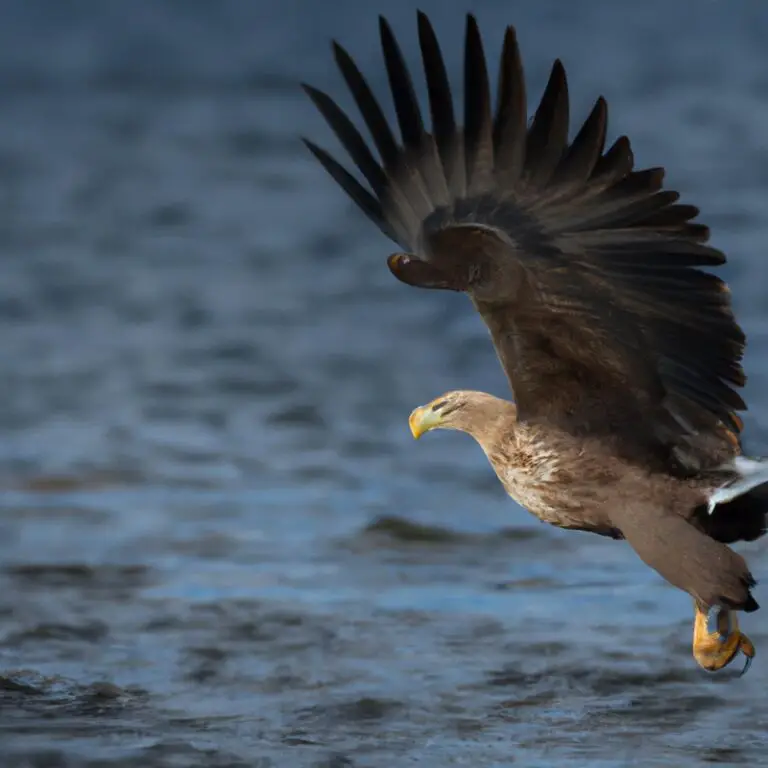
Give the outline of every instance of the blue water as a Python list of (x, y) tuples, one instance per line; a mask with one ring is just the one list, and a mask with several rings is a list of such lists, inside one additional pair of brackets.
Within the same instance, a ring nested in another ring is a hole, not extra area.
[[(6, 0), (0, 30), (0, 483), (0, 766), (357, 766), (688, 766), (768, 764), (768, 628), (764, 610), (743, 620), (759, 654), (747, 677), (700, 672), (690, 654), (692, 601), (659, 580), (624, 544), (546, 527), (506, 499), (479, 448), (463, 435), (439, 433), (414, 443), (406, 426), (409, 410), (450, 388), (478, 388), (506, 396), (506, 385), (484, 328), (464, 297), (409, 289), (393, 280), (384, 262), (393, 247), (355, 210), (298, 142), (299, 133), (337, 148), (296, 83), (306, 79), (349, 104), (329, 51), (332, 36), (347, 46), (381, 93), (386, 80), (377, 42), (377, 13), (385, 11), (416, 69), (415, 2), (182, 2), (78, 3)], [(630, 134), (639, 166), (665, 165), (668, 184), (697, 206), (731, 261), (725, 270), (740, 320), (749, 335), (747, 449), (768, 454), (768, 262), (764, 254), (768, 235), (768, 6), (761, 0), (618, 3), (607, 0), (474, 3), (490, 58), (499, 54), (503, 25), (516, 24), (532, 99), (540, 93), (555, 56), (568, 70), (574, 125), (601, 93), (609, 100), (611, 136)], [(453, 78), (459, 78), (465, 5), (451, 0), (424, 0), (417, 5), (432, 14)], [(768, 574), (765, 542), (740, 546), (759, 580)]]

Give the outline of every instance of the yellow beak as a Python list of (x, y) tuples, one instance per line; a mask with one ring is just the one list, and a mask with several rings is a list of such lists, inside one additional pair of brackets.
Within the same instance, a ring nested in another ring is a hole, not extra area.
[(439, 426), (441, 422), (439, 414), (433, 411), (429, 405), (415, 408), (409, 416), (409, 425), (414, 439), (418, 439), (425, 433)]

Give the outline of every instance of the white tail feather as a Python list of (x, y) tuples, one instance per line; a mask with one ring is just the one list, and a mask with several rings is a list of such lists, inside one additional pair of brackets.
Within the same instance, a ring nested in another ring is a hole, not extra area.
[(734, 471), (738, 476), (714, 491), (710, 496), (708, 502), (708, 513), (711, 515), (717, 505), (727, 503), (763, 484), (768, 483), (768, 458), (755, 459), (742, 456), (734, 457), (732, 462), (722, 468), (727, 470)]

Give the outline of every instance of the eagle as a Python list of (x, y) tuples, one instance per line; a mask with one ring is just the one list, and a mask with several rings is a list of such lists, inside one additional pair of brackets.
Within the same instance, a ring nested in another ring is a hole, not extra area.
[(494, 105), (482, 39), (475, 15), (466, 16), (463, 58), (463, 123), (456, 110), (441, 48), (429, 17), (420, 11), (416, 21), (430, 120), (426, 120), (400, 47), (388, 21), (379, 17), (380, 41), (399, 134), (397, 138), (369, 84), (349, 53), (334, 40), (332, 54), (373, 142), (371, 146), (348, 116), (326, 92), (301, 84), (358, 171), (358, 178), (314, 142), (302, 138), (309, 150), (354, 203), (400, 249), (386, 260), (396, 279), (416, 288), (464, 292), (484, 322), (513, 394), (513, 402), (475, 391), (453, 390), (412, 411), (409, 421), (414, 438), (437, 428), (459, 430), (476, 439), (510, 498), (548, 524), (626, 541), (644, 563), (694, 600), (693, 657), (705, 671), (721, 670), (743, 652), (745, 673), (755, 653), (754, 644), (740, 630), (736, 614), (759, 609), (752, 590), (756, 583), (744, 558), (727, 545), (764, 536), (768, 509), (768, 460), (742, 455), (744, 334), (734, 317), (728, 284), (707, 270), (727, 262), (724, 253), (708, 244), (709, 228), (696, 220), (700, 210), (664, 186), (664, 167), (636, 169), (630, 141), (624, 134), (606, 148), (607, 102), (601, 96), (569, 141), (569, 93), (564, 65), (555, 59), (538, 105), (529, 121), (523, 66), (514, 26), (505, 29)]

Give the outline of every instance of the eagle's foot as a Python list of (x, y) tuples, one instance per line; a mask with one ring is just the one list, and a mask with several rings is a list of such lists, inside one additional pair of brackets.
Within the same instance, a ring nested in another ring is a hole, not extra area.
[(755, 655), (755, 647), (748, 637), (739, 631), (737, 613), (717, 607), (716, 629), (713, 633), (709, 631), (708, 614), (696, 606), (693, 637), (693, 655), (699, 665), (707, 671), (713, 672), (724, 668), (733, 661), (741, 650), (747, 660), (741, 674), (745, 674)]

